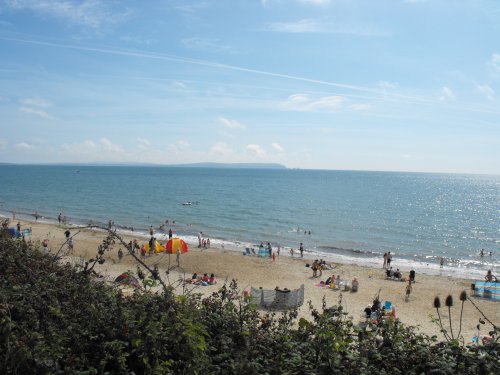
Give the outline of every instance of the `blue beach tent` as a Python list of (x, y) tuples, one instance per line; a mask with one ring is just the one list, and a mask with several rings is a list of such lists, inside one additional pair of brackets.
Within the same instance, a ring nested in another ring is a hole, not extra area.
[(15, 228), (8, 228), (8, 232), (10, 236), (15, 238), (19, 238), (21, 237), (21, 233)]
[(491, 281), (487, 281), (475, 280), (475, 297), (481, 297), (491, 299), (496, 301), (500, 301), (500, 282)]

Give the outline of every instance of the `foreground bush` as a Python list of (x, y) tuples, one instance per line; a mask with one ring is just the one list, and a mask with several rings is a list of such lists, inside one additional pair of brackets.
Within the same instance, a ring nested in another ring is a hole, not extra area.
[(197, 295), (175, 296), (168, 287), (158, 293), (138, 292), (126, 299), (118, 290), (96, 279), (91, 272), (63, 265), (20, 241), (3, 238), (0, 242), (0, 373), (78, 373), (99, 374), (103, 373), (244, 374), (497, 374), (500, 368), (498, 352), (473, 353), (456, 343), (437, 343), (435, 339), (393, 322), (365, 328), (355, 328), (342, 309), (341, 305), (317, 311), (311, 308), (312, 319), (296, 321), (294, 312), (276, 315), (259, 313), (252, 305), (242, 303), (235, 283), (224, 286), (210, 297), (203, 300)]

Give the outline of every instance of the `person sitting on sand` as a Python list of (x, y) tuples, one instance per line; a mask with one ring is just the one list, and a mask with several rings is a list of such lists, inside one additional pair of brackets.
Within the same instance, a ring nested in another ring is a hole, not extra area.
[(399, 279), (397, 280), (401, 281), (402, 275), (399, 269), (397, 269), (394, 273), (394, 278)]
[(203, 278), (202, 276), (201, 280), (208, 283), (209, 281), (209, 277), (207, 273), (204, 273)]
[(217, 284), (217, 281), (213, 272), (210, 276), (208, 283), (211, 285), (213, 285)]
[(364, 310), (365, 316), (367, 319), (371, 317), (372, 309), (371, 310), (371, 305), (367, 305), (365, 309)]
[(351, 285), (351, 291), (353, 292), (357, 292), (359, 287), (359, 282), (355, 276), (352, 280)]
[(486, 276), (485, 275), (485, 280), (490, 282), (494, 281), (498, 281), (496, 277), (492, 274), (491, 270), (492, 269), (488, 270)]

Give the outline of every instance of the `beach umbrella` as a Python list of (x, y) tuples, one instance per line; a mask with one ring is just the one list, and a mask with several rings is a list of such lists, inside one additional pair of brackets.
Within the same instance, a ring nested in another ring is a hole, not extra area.
[(187, 245), (182, 239), (178, 238), (171, 238), (167, 243), (165, 249), (166, 247), (166, 252), (171, 254), (175, 254), (179, 248), (181, 253), (185, 253), (189, 250)]
[(121, 274), (115, 279), (115, 282), (124, 285), (135, 286), (133, 287), (139, 288), (141, 287), (139, 282), (137, 278), (131, 274), (126, 272), (125, 272)]

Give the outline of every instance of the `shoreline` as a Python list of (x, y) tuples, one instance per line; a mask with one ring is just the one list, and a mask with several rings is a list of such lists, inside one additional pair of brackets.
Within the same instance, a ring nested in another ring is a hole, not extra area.
[[(398, 269), (403, 272), (414, 270), (420, 274), (471, 280), (483, 279), (486, 272), (490, 268), (494, 274), (500, 274), (500, 264), (496, 264), (490, 256), (486, 255), (481, 263), (476, 261), (481, 268), (474, 268), (463, 266), (446, 264), (441, 268), (439, 263), (418, 261), (399, 257), (393, 253), (393, 270)], [(354, 255), (348, 256), (344, 254), (323, 252), (316, 250), (305, 249), (303, 258), (311, 263), (315, 259), (323, 259), (328, 262), (332, 262), (346, 265), (366, 267), (372, 269), (382, 269), (383, 257), (372, 257), (363, 252), (350, 249)], [(254, 247), (256, 251), (259, 245), (237, 240), (228, 240), (217, 238), (210, 238), (212, 247), (225, 249), (241, 253), (245, 252), (245, 247)], [(135, 238), (142, 238), (146, 243), (150, 236), (146, 228), (135, 230), (117, 225), (116, 230), (120, 236)], [(16, 212), (16, 219), (33, 224), (37, 223), (58, 226), (57, 218), (41, 217), (37, 222), (32, 218), (33, 214)], [(159, 231), (155, 227), (155, 237), (161, 242), (168, 242), (168, 231)], [(192, 246), (198, 243), (196, 234), (178, 235)], [(280, 252), (285, 256), (290, 256), (290, 246), (283, 246)], [(69, 222), (65, 224), (69, 227), (87, 227), (85, 223), (79, 224)], [(93, 225), (103, 229), (107, 227), (107, 223), (94, 222), (90, 220)], [(0, 211), (0, 218), (9, 218), (13, 227), (12, 218)], [(301, 258), (298, 254), (298, 248), (294, 248), (294, 258)], [(338, 249), (345, 251), (349, 249)], [(273, 247), (274, 252), (277, 247)]]
[[(312, 263), (311, 258), (290, 257), (289, 254), (283, 254), (274, 261), (269, 258), (261, 258), (253, 256), (243, 256), (241, 251), (221, 247), (214, 244), (208, 249), (199, 249), (196, 244), (190, 243), (188, 252), (180, 256), (181, 268), (175, 267), (175, 255), (170, 256), (166, 254), (154, 255), (145, 258), (146, 264), (158, 267), (162, 276), (168, 283), (176, 286), (177, 293), (182, 293), (183, 286), (178, 282), (194, 273), (214, 273), (220, 284), (213, 286), (187, 286), (195, 292), (207, 296), (218, 289), (224, 283), (236, 279), (241, 290), (261, 287), (265, 289), (284, 288), (295, 289), (304, 283), (305, 291), (305, 302), (299, 309), (299, 317), (311, 319), (307, 302), (311, 301), (316, 309), (321, 309), (323, 298), (327, 306), (338, 305), (340, 298), (344, 307), (355, 324), (360, 320), (361, 312), (379, 294), (382, 301), (389, 300), (396, 306), (397, 316), (405, 325), (418, 326), (421, 332), (442, 338), (437, 324), (432, 322), (430, 316), (436, 317), (436, 311), (432, 306), (435, 295), (443, 301), (450, 292), (456, 301), (463, 290), (470, 294), (471, 280), (456, 277), (452, 274), (437, 276), (417, 272), (416, 279), (409, 302), (405, 302), (405, 282), (386, 280), (384, 270), (380, 264), (379, 268), (333, 262), (334, 266), (333, 270), (324, 270), (321, 278), (313, 278), (311, 269), (305, 265)], [(75, 251), (71, 261), (75, 263), (81, 262), (81, 257), (88, 259), (95, 255), (98, 247), (105, 235), (105, 231), (92, 229), (37, 222), (21, 221), (22, 227), (32, 227), (31, 240), (36, 243), (48, 238), (50, 252), (57, 251), (65, 241), (64, 232), (68, 227), (73, 237)], [(127, 271), (136, 272), (137, 264), (127, 253), (119, 263), (117, 253), (119, 248), (125, 249), (117, 244), (112, 251), (106, 254), (106, 262), (96, 269), (104, 275), (107, 281), (112, 281), (120, 274)], [(325, 279), (332, 274), (349, 281), (356, 276), (361, 286), (357, 293), (344, 292), (317, 287), (320, 281)], [(481, 315), (469, 302), (464, 307), (463, 337), (467, 343), (477, 332), (476, 326)], [(472, 297), (475, 304), (496, 324), (500, 324), (500, 306), (494, 301)], [(457, 322), (459, 315), (459, 306), (456, 302), (453, 314), (453, 321)], [(120, 235), (126, 243), (140, 236)], [(443, 308), (440, 314), (448, 319), (447, 312)], [(487, 333), (487, 328), (483, 328), (481, 334)], [(173, 267), (167, 276), (166, 270)], [(403, 271), (403, 278), (408, 274)]]

